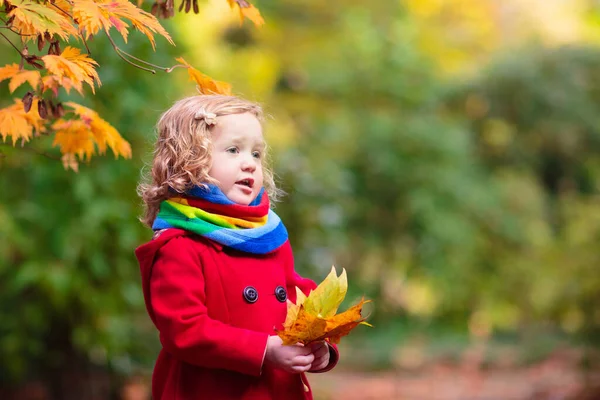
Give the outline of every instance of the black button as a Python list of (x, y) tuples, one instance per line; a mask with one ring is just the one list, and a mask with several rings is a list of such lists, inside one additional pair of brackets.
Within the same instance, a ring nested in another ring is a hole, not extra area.
[(244, 299), (249, 303), (255, 303), (258, 299), (258, 293), (256, 289), (252, 286), (248, 286), (244, 289), (243, 293)]
[(278, 301), (283, 302), (285, 302), (287, 298), (287, 293), (284, 287), (280, 286), (278, 286), (275, 290), (275, 295)]

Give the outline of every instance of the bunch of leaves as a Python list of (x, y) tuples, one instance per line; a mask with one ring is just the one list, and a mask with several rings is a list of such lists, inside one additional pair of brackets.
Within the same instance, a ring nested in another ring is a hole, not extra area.
[[(101, 85), (97, 61), (91, 57), (87, 40), (104, 33), (119, 57), (135, 67), (154, 73), (158, 70), (169, 73), (176, 67), (186, 68), (201, 93), (214, 93), (231, 94), (231, 89), (228, 84), (216, 81), (194, 68), (181, 58), (175, 66), (163, 67), (149, 63), (122, 50), (113, 40), (112, 31), (116, 30), (126, 44), (131, 29), (141, 32), (156, 50), (155, 35), (163, 36), (169, 43), (175, 44), (166, 30), (156, 18), (173, 16), (173, 1), (154, 2), (149, 13), (141, 9), (142, 1), (136, 5), (126, 0), (55, 0), (51, 1), (29, 0), (0, 0), (0, 14), (3, 14), (4, 29), (17, 35), (19, 43), (0, 31), (0, 35), (19, 53), (20, 61), (0, 67), (0, 81), (9, 80), (8, 89), (12, 95), (25, 83), (31, 88), (23, 96), (15, 97), (12, 105), (0, 109), (0, 135), (3, 141), (10, 139), (14, 147), (19, 141), (22, 146), (33, 138), (54, 134), (53, 146), (60, 148), (64, 167), (77, 170), (79, 161), (88, 161), (94, 154), (104, 154), (108, 147), (118, 157), (131, 158), (131, 147), (115, 128), (93, 111), (73, 102), (63, 103), (59, 98), (61, 89), (68, 95), (72, 89), (85, 97), (85, 85), (95, 94), (95, 89)], [(259, 11), (251, 4), (243, 0), (228, 0), (231, 7), (239, 10), (241, 18), (247, 18), (259, 26), (265, 23)], [(197, 0), (183, 0), (179, 10), (198, 12)], [(72, 40), (84, 47), (86, 51), (72, 45)]]
[(370, 301), (363, 299), (343, 313), (336, 314), (339, 307), (345, 297), (348, 288), (346, 272), (344, 268), (338, 278), (334, 266), (324, 281), (307, 296), (298, 288), (296, 288), (296, 304), (287, 299), (287, 316), (282, 330), (277, 330), (278, 336), (282, 339), (284, 344), (289, 345), (299, 343), (306, 345), (310, 343), (327, 339), (334, 344), (339, 343), (342, 337), (347, 335), (356, 327), (361, 324), (370, 326), (361, 315), (363, 305)]

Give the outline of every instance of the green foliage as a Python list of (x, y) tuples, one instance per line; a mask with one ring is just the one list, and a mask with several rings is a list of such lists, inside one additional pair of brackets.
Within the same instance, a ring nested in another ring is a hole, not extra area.
[[(458, 82), (441, 80), (435, 64), (422, 55), (415, 45), (416, 27), (399, 6), (377, 1), (369, 8), (346, 2), (343, 14), (330, 4), (312, 0), (307, 3), (270, 1), (259, 4), (270, 25), (249, 35), (245, 28), (225, 28), (220, 42), (230, 75), (214, 75), (220, 79), (234, 82), (234, 91), (253, 99), (252, 82), (238, 83), (241, 66), (265, 49), (278, 60), (256, 57), (274, 70), (265, 72), (264, 103), (276, 120), (267, 122), (267, 138), (273, 138), (275, 169), (288, 196), (276, 208), (289, 229), (299, 271), (318, 280), (334, 265), (349, 272), (349, 303), (364, 294), (374, 300), (372, 320), (379, 341), (378, 326), (403, 331), (386, 339), (378, 357), (387, 356), (395, 341), (407, 339), (409, 330), (443, 327), (443, 332), (518, 334), (536, 327), (598, 338), (600, 290), (598, 240), (600, 236), (600, 205), (597, 197), (600, 174), (599, 139), (600, 49), (580, 47), (554, 49), (528, 48), (500, 58), (478, 76)], [(88, 101), (132, 143), (133, 161), (97, 157), (78, 174), (63, 171), (61, 163), (18, 148), (3, 146), (0, 164), (0, 360), (0, 383), (38, 375), (45, 369), (64, 367), (66, 360), (60, 349), (73, 347), (95, 362), (128, 373), (137, 365), (151, 366), (159, 345), (144, 309), (138, 269), (133, 252), (150, 234), (136, 219), (141, 210), (135, 189), (158, 114), (178, 96), (174, 79), (149, 75), (118, 61), (107, 45), (95, 40), (91, 44), (104, 85)], [(157, 54), (131, 40), (127, 51), (157, 64), (170, 65), (173, 59), (165, 45)], [(201, 62), (218, 71), (218, 61), (208, 57)]]
[(365, 293), (376, 300), (375, 323), (394, 318), (441, 323), (470, 332), (523, 332), (539, 325), (592, 338), (599, 325), (597, 310), (600, 281), (594, 271), (599, 262), (595, 244), (599, 235), (597, 194), (598, 188), (598, 59), (600, 51), (594, 48), (529, 49), (500, 58), (484, 74), (465, 83), (439, 80), (433, 65), (413, 47), (414, 27), (400, 9), (387, 8), (385, 14), (356, 8), (336, 18), (326, 38), (301, 53), (302, 29), (291, 17), (284, 21), (296, 36), (286, 36), (285, 45), (294, 50), (292, 67), (283, 71), (279, 91), (267, 102), (289, 110), (297, 129), (294, 146), (277, 156), (277, 169), (290, 196), (279, 208), (290, 228), (300, 268), (312, 268), (319, 277), (332, 264), (347, 268), (355, 294)]
[[(0, 363), (0, 383), (15, 383), (26, 377), (44, 376), (44, 371), (68, 368), (66, 356), (73, 348), (100, 365), (107, 365), (120, 372), (129, 373), (139, 364), (150, 365), (156, 355), (157, 340), (144, 308), (137, 263), (133, 251), (140, 244), (149, 239), (150, 233), (137, 219), (141, 209), (135, 190), (143, 163), (154, 137), (153, 126), (159, 115), (177, 97), (175, 76), (170, 77), (167, 85), (165, 79), (136, 69), (118, 59), (107, 42), (96, 40), (89, 43), (90, 49), (102, 66), (100, 72), (103, 86), (87, 101), (121, 131), (134, 148), (133, 161), (114, 160), (110, 155), (94, 158), (90, 164), (82, 165), (78, 174), (64, 170), (60, 161), (41, 156), (25, 149), (2, 146), (3, 157), (0, 161), (0, 199), (0, 320), (0, 359), (9, 361)], [(148, 44), (132, 42), (127, 50), (156, 64), (173, 65), (175, 52), (166, 47), (154, 54)], [(49, 149), (49, 143), (42, 142), (31, 147)], [(58, 151), (49, 155), (60, 157)]]

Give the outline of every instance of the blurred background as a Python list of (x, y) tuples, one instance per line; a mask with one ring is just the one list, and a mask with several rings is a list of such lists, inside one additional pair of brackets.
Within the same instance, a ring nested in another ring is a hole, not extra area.
[[(310, 376), (317, 400), (351, 399), (440, 400), (600, 399), (600, 2), (596, 0), (256, 0), (267, 24), (259, 29), (247, 22), (241, 25), (225, 0), (201, 1), (199, 15), (179, 14), (164, 23), (178, 47), (159, 39), (156, 54), (138, 32), (131, 35), (125, 51), (157, 64), (171, 66), (180, 55), (202, 72), (232, 84), (235, 93), (262, 103), (270, 117), (265, 127), (279, 184), (288, 194), (275, 208), (288, 226), (299, 272), (320, 282), (333, 265), (347, 270), (350, 285), (346, 307), (364, 295), (374, 301), (365, 309), (374, 328), (360, 326), (341, 342), (341, 361), (333, 372)], [(0, 399), (31, 400), (111, 399), (148, 400), (150, 374), (159, 349), (158, 336), (145, 311), (134, 249), (152, 236), (137, 219), (142, 209), (134, 188), (149, 160), (157, 117), (177, 99), (196, 92), (184, 69), (156, 77), (121, 61), (103, 36), (89, 42), (103, 84), (96, 95), (73, 99), (94, 108), (132, 144), (133, 160), (96, 157), (77, 172), (65, 171), (49, 150), (52, 138), (43, 138), (23, 148), (0, 144)], [(0, 64), (14, 62), (16, 55), (3, 40), (0, 44)], [(2, 107), (11, 102), (6, 83), (0, 84)]]

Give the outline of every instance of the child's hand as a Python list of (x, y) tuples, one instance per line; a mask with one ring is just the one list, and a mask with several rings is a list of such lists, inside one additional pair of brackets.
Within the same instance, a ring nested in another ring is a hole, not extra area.
[(281, 337), (275, 336), (270, 336), (267, 342), (267, 347), (265, 357), (265, 362), (272, 364), (276, 367), (284, 370), (290, 373), (301, 373), (310, 370), (313, 361), (315, 357), (312, 353), (311, 347), (306, 347), (299, 345), (283, 346)]
[(324, 341), (319, 341), (321, 342), (311, 343), (310, 347), (315, 358), (309, 371), (318, 371), (323, 369), (327, 367), (329, 363), (330, 355), (329, 348), (328, 344)]

